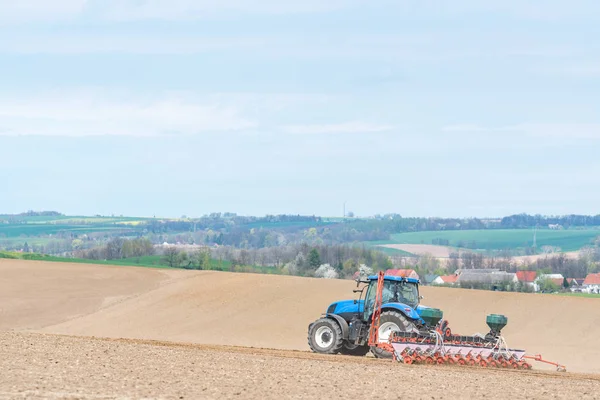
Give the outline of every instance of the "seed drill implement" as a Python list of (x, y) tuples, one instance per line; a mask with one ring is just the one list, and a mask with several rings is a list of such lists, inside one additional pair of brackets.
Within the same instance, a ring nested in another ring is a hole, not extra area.
[(525, 350), (510, 348), (501, 334), (508, 321), (504, 315), (492, 314), (487, 316), (486, 322), (490, 330), (487, 334), (477, 334), (469, 336), (458, 335), (453, 333), (441, 310), (420, 305), (421, 296), (418, 291), (419, 282), (417, 279), (387, 275), (380, 273), (357, 282), (368, 284), (356, 292), (360, 293), (360, 299), (335, 302), (329, 306), (326, 313), (319, 319), (308, 326), (308, 344), (314, 352), (330, 354), (366, 355), (369, 351), (379, 358), (387, 358), (407, 364), (436, 364), (465, 365), (491, 368), (532, 369), (531, 361), (543, 362), (554, 366), (559, 371), (567, 371), (563, 365), (544, 360), (540, 355), (531, 356), (526, 354)]

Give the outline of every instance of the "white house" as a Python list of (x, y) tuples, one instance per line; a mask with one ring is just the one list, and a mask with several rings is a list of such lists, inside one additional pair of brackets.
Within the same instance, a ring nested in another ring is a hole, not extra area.
[(582, 285), (582, 291), (588, 293), (600, 293), (600, 273), (595, 273), (597, 274), (588, 274)]

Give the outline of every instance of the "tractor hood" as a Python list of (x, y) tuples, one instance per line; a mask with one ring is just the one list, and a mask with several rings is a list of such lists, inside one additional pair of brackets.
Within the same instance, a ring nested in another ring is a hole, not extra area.
[(414, 320), (418, 320), (421, 318), (418, 312), (410, 306), (403, 303), (395, 302), (391, 303), (386, 303), (382, 305), (382, 311), (387, 309), (391, 309), (399, 311), (409, 318)]
[(327, 314), (338, 314), (359, 313), (363, 313), (364, 304), (364, 300), (343, 300), (330, 304), (327, 310)]
[[(326, 312), (328, 314), (334, 314), (342, 316), (349, 320), (351, 314), (362, 314), (364, 309), (364, 300), (343, 300), (341, 301), (335, 302), (329, 305)], [(392, 309), (400, 312), (412, 320), (419, 320), (421, 319), (419, 310), (421, 310), (426, 307), (420, 307), (416, 310), (406, 304), (398, 302), (391, 303), (384, 303), (381, 310), (389, 309), (388, 310)]]

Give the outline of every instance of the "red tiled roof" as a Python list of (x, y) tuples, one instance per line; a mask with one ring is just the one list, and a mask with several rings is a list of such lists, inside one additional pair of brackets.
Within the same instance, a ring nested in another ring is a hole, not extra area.
[(536, 275), (536, 271), (519, 271), (515, 273), (517, 277), (520, 282), (526, 282), (530, 283), (535, 281)]
[(445, 282), (443, 283), (454, 283), (457, 281), (458, 277), (458, 275), (448, 275), (447, 276), (443, 276), (439, 277)]
[(416, 272), (412, 269), (388, 269), (385, 273), (385, 275), (396, 276), (405, 277), (418, 276)]
[(585, 285), (600, 285), (600, 273), (595, 273), (597, 274), (589, 274), (586, 278), (583, 283)]

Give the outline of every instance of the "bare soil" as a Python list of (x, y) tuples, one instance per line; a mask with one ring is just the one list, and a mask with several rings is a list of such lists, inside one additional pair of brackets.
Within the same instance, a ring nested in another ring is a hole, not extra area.
[(401, 250), (412, 254), (419, 255), (430, 255), (436, 258), (449, 258), (450, 253), (457, 251), (449, 247), (437, 245), (417, 244), (388, 244), (384, 245), (379, 245), (379, 247), (383, 247), (393, 249)]
[[(269, 397), (382, 397), (384, 393), (417, 397), (458, 397), (535, 398), (574, 395), (593, 398), (600, 388), (600, 366), (600, 346), (596, 345), (600, 329), (600, 300), (536, 294), (503, 293), (460, 289), (422, 287), (423, 304), (443, 309), (454, 332), (465, 334), (487, 331), (485, 316), (491, 312), (508, 315), (508, 324), (503, 333), (509, 345), (565, 364), (570, 372), (586, 374), (547, 374), (552, 368), (539, 365), (531, 372), (398, 365), (374, 359), (316, 355), (309, 352), (306, 340), (307, 326), (335, 300), (354, 298), (355, 282), (267, 275), (226, 273), (207, 271), (188, 271), (0, 260), (0, 398), (176, 398), (180, 396), (196, 398), (234, 397), (238, 392), (243, 398)], [(392, 383), (409, 378), (410, 386)]]
[[(422, 244), (388, 244), (384, 245), (377, 245), (380, 247), (401, 250), (417, 255), (429, 255), (439, 260), (444, 266), (451, 253), (456, 253), (460, 250), (458, 249), (446, 246)], [(562, 254), (566, 257), (572, 259), (576, 259), (580, 253), (579, 251), (572, 251), (570, 252), (558, 253), (542, 254), (527, 256), (518, 256), (512, 257), (512, 260), (523, 265), (533, 263), (540, 259), (550, 258)], [(461, 253), (468, 250), (460, 249)]]
[(255, 399), (310, 398), (349, 399), (355, 398), (392, 399), (492, 398), (523, 399), (545, 398), (588, 399), (599, 398), (600, 376), (548, 373), (449, 367), (410, 366), (374, 359), (338, 356), (323, 356), (302, 352), (148, 342), (132, 340), (114, 340), (17, 333), (0, 333), (0, 348), (3, 355), (0, 359), (0, 399), (215, 399), (232, 398)]

